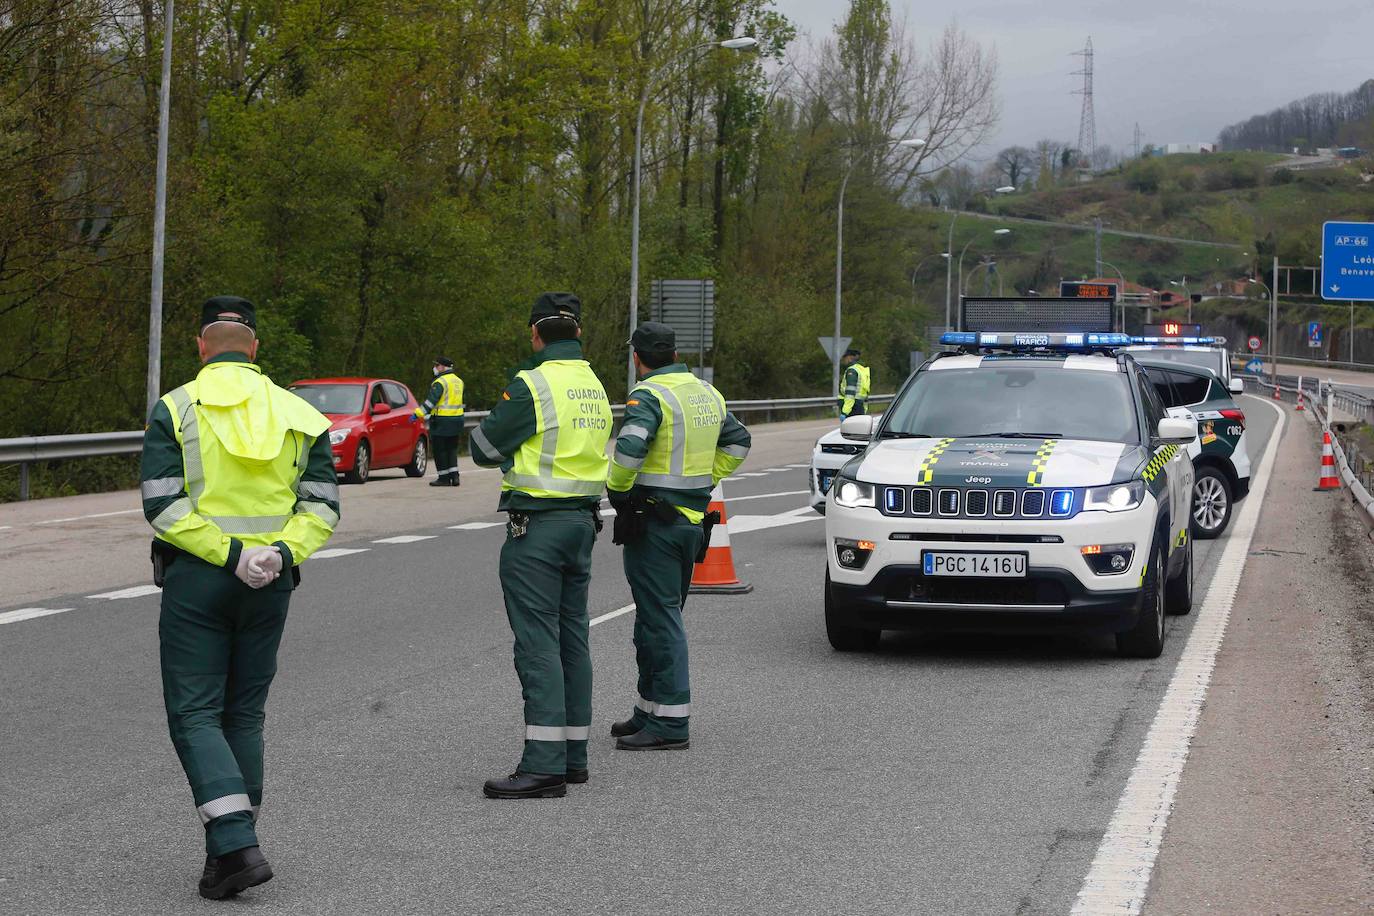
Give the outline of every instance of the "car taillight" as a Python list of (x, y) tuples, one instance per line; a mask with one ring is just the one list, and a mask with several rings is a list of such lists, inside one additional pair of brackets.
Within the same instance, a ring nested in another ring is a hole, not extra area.
[(1243, 424), (1245, 419), (1244, 413), (1241, 409), (1230, 408), (1228, 409), (1223, 409), (1219, 411), (1222, 417), (1229, 420)]

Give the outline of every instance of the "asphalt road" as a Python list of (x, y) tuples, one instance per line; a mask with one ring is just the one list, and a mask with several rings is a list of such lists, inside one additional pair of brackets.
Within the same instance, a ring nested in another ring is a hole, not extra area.
[[(888, 636), (873, 655), (837, 655), (826, 643), (821, 615), (823, 523), (804, 509), (805, 465), (815, 427), (793, 426), (761, 441), (739, 481), (728, 484), (736, 564), (756, 591), (744, 597), (692, 598), (688, 611), (693, 671), (693, 745), (685, 754), (616, 753), (604, 729), (630, 711), (634, 685), (630, 615), (608, 616), (594, 626), (595, 708), (590, 781), (556, 802), (494, 802), (480, 796), (481, 781), (513, 769), (521, 735), (519, 695), (495, 570), (502, 534), (492, 501), (432, 523), (434, 494), (402, 542), (343, 535), (330, 547), (362, 551), (309, 561), (293, 606), (269, 709), (268, 784), (260, 836), (279, 877), (232, 903), (263, 913), (835, 913), (1065, 913), (1078, 892), (1196, 618), (1173, 618), (1164, 657), (1147, 662), (1116, 659), (1110, 639)], [(9, 837), (0, 849), (0, 913), (179, 913), (213, 908), (194, 896), (201, 860), (200, 826), (165, 731), (157, 669), (157, 595), (92, 599), (84, 589), (43, 597), (44, 609), (73, 608), (0, 626), (0, 817)], [(630, 604), (616, 550), (604, 536), (596, 548), (590, 605), (594, 619)], [(1258, 460), (1277, 413), (1248, 400), (1251, 455)], [(1205, 593), (1223, 540), (1198, 544), (1198, 599)], [(141, 568), (108, 579), (111, 586), (139, 581)]]

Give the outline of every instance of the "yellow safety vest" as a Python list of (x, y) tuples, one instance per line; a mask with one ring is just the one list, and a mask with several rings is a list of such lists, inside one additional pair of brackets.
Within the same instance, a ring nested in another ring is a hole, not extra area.
[(539, 498), (564, 498), (604, 494), (609, 464), (606, 450), (613, 424), (613, 414), (604, 388), (585, 359), (548, 360), (536, 368), (519, 372), (516, 377), (524, 381), (533, 395), (536, 415), (536, 432), (521, 445), (503, 478), (502, 489), (515, 491)]
[(464, 413), (463, 395), (464, 391), (464, 383), (460, 378), (450, 371), (439, 375), (436, 380), (442, 387), (442, 395), (434, 410), (434, 417), (462, 417)]
[(859, 382), (858, 391), (856, 397), (857, 400), (866, 400), (870, 392), (871, 380), (871, 372), (869, 367), (857, 363), (852, 367), (856, 369), (859, 375)]
[(245, 546), (265, 546), (282, 539), (283, 529), (293, 516), (298, 499), (306, 502), (301, 506), (332, 528), (339, 518), (324, 502), (311, 502), (310, 497), (338, 499), (336, 484), (301, 483), (313, 442), (329, 428), (329, 421), (300, 398), (274, 385), (252, 363), (224, 362), (206, 365), (194, 380), (161, 398), (171, 414), (176, 438), (182, 449), (187, 500), (174, 503), (158, 519), (153, 522), (160, 537), (193, 512), (213, 523), (225, 534), (240, 539)]
[[(726, 417), (726, 405), (720, 393), (689, 372), (675, 372), (655, 376), (639, 383), (631, 394), (647, 390), (656, 396), (662, 410), (663, 418), (635, 481), (637, 485), (672, 490), (710, 490), (713, 485), (712, 473), (719, 433)], [(634, 428), (629, 426), (622, 434)]]

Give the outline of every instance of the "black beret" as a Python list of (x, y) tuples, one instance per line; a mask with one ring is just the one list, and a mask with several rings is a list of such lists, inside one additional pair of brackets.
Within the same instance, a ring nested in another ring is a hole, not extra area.
[(219, 296), (208, 299), (202, 306), (201, 329), (215, 322), (230, 322), (242, 324), (256, 331), (255, 306), (249, 301), (237, 296)]
[(544, 319), (557, 317), (568, 318), (580, 324), (581, 312), (581, 304), (577, 296), (569, 292), (545, 292), (536, 299), (530, 314), (529, 324), (533, 325)]

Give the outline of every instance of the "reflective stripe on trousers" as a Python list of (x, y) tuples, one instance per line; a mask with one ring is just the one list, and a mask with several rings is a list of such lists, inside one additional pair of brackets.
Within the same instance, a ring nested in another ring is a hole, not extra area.
[(672, 705), (656, 703), (639, 696), (636, 702), (636, 707), (642, 711), (663, 718), (681, 718), (690, 716), (690, 703)]
[(206, 824), (213, 819), (241, 811), (248, 811), (256, 818), (256, 808), (251, 803), (248, 794), (232, 794), (211, 800), (201, 805), (197, 809), (202, 825)]
[(590, 726), (544, 726), (526, 725), (526, 740), (543, 741), (559, 741), (588, 740)]

